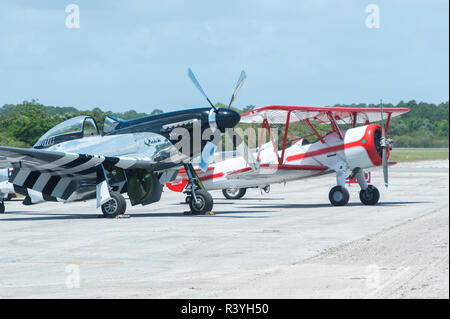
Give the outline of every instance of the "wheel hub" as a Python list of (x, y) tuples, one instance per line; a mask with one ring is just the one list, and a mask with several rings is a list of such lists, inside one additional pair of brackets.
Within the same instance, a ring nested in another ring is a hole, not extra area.
[(227, 193), (232, 196), (236, 195), (239, 191), (239, 188), (229, 188), (228, 190), (227, 188)]
[(373, 192), (369, 191), (370, 190), (365, 190), (363, 193), (364, 198), (367, 200), (371, 200), (373, 197)]
[(114, 199), (112, 199), (110, 200), (104, 204), (104, 211), (108, 214), (114, 214), (116, 212), (117, 208), (117, 201)]
[(197, 199), (198, 200), (194, 201), (194, 206), (199, 209), (199, 210), (203, 208), (204, 204), (204, 200), (199, 196), (197, 194)]
[(338, 202), (342, 201), (343, 197), (343, 194), (341, 192), (337, 191), (333, 193), (333, 199), (337, 202)]

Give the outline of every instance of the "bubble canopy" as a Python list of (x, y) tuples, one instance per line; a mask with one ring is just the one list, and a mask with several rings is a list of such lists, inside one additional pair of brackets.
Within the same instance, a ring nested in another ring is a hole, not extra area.
[(35, 143), (34, 148), (45, 148), (63, 142), (90, 136), (94, 136), (98, 135), (98, 129), (96, 124), (93, 118), (89, 116), (77, 116), (61, 123), (57, 125), (48, 131)]

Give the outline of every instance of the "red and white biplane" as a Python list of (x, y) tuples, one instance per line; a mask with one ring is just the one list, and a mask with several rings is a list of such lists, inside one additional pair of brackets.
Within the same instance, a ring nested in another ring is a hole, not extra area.
[[(336, 185), (329, 191), (329, 199), (332, 205), (339, 206), (347, 205), (349, 198), (346, 182), (356, 180), (361, 189), (359, 198), (363, 204), (374, 205), (378, 202), (380, 195), (376, 187), (367, 183), (371, 173), (366, 171), (372, 167), (383, 166), (384, 184), (388, 187), (388, 165), (393, 164), (388, 162), (391, 140), (386, 137), (391, 118), (409, 112), (407, 108), (362, 108), (324, 107), (270, 105), (251, 110), (241, 116), (241, 123), (262, 124), (258, 148), (246, 158), (242, 157), (235, 157), (212, 163), (204, 173), (198, 169), (198, 175), (206, 190), (215, 190), (222, 189), (225, 197), (236, 199), (244, 196), (246, 188), (255, 187), (267, 188), (270, 184), (279, 183), (331, 173), (336, 173)], [(310, 144), (306, 138), (310, 136), (299, 137), (291, 146), (287, 147), (289, 125), (302, 120), (309, 127), (311, 135), (318, 140)], [(187, 184), (186, 172), (180, 171), (177, 179), (167, 185), (169, 189), (180, 192), (184, 191)], [(275, 136), (273, 136), (270, 124), (285, 124), (284, 134), (280, 150)], [(269, 133), (270, 141), (262, 145), (265, 131)], [(328, 130), (317, 128), (327, 124)], [(381, 125), (371, 123), (381, 120)], [(347, 129), (341, 129), (344, 123)]]

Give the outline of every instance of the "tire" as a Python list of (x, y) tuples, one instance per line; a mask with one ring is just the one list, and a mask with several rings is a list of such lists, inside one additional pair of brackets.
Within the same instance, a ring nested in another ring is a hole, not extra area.
[(379, 200), (380, 196), (380, 194), (378, 190), (375, 186), (371, 185), (368, 185), (368, 188), (365, 190), (361, 190), (359, 194), (360, 199), (363, 204), (368, 205), (376, 205)]
[(30, 196), (27, 195), (24, 199), (23, 198), (22, 204), (26, 206), (32, 205), (32, 202)]
[(335, 206), (345, 206), (348, 202), (350, 197), (348, 191), (345, 187), (337, 185), (330, 190), (329, 195), (329, 199), (332, 205)]
[(117, 217), (117, 216), (125, 213), (126, 209), (126, 203), (125, 199), (120, 193), (116, 192), (110, 192), (111, 200), (110, 200), (102, 205), (101, 207), (104, 217), (109, 218), (113, 218)]
[(5, 212), (5, 206), (3, 202), (0, 202), (0, 214), (6, 213)]
[(197, 198), (198, 202), (196, 202), (193, 196), (189, 196), (191, 197), (189, 203), (190, 208), (192, 213), (195, 214), (204, 214), (208, 212), (212, 211), (213, 205), (213, 199), (212, 197), (207, 191), (203, 190), (197, 190), (195, 194)]
[(222, 189), (222, 192), (225, 198), (230, 199), (234, 199), (234, 200), (242, 198), (246, 193), (246, 188), (229, 188), (225, 189)]
[(185, 200), (186, 204), (190, 204), (189, 203), (191, 199), (191, 195), (187, 195), (189, 196), (186, 196)]

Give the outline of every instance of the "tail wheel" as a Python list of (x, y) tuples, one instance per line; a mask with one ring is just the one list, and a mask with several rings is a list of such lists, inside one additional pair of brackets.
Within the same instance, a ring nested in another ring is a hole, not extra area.
[(204, 213), (212, 211), (213, 205), (213, 199), (212, 197), (207, 191), (203, 190), (197, 190), (195, 193), (197, 200), (195, 200), (193, 196), (190, 196), (189, 205), (192, 213), (197, 214), (204, 214)]
[(376, 187), (372, 185), (368, 185), (367, 189), (365, 190), (361, 190), (359, 194), (361, 202), (366, 205), (375, 205), (379, 201), (380, 195), (379, 191)]
[(245, 194), (246, 192), (246, 188), (226, 188), (228, 189), (223, 189), (222, 192), (226, 199), (238, 199), (242, 198)]
[(125, 213), (126, 209), (126, 203), (125, 199), (120, 193), (116, 192), (110, 192), (111, 199), (102, 205), (101, 207), (104, 217), (109, 218), (113, 218), (117, 216)]
[(329, 193), (329, 199), (332, 205), (335, 206), (345, 206), (348, 202), (350, 197), (349, 194), (348, 190), (344, 187), (339, 185), (332, 188)]

